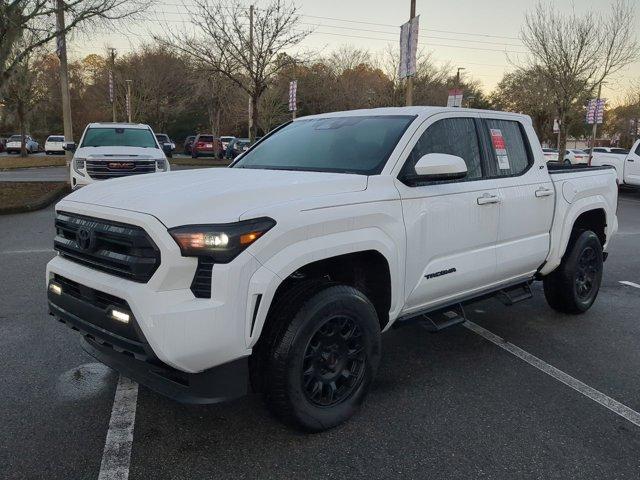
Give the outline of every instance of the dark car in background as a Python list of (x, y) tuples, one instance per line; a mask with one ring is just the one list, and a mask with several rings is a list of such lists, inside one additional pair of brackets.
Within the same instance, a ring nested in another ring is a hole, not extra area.
[(193, 154), (192, 153), (192, 149), (193, 143), (196, 137), (194, 134), (193, 136), (189, 136), (185, 138), (183, 149), (184, 147), (184, 154), (189, 155)]
[(155, 136), (161, 148), (163, 148), (163, 144), (168, 144), (172, 145), (170, 151), (165, 151), (165, 153), (168, 157), (172, 157), (172, 153), (175, 151), (176, 147), (175, 143), (173, 142), (167, 134), (160, 133), (156, 133)]
[(191, 150), (191, 155), (193, 159), (201, 156), (205, 156), (218, 158), (222, 158), (223, 154), (222, 144), (219, 138), (214, 136), (213, 134), (198, 134), (195, 138)]
[(234, 159), (243, 152), (247, 150), (250, 144), (249, 139), (247, 138), (235, 138), (230, 141), (226, 149), (225, 154), (225, 158), (230, 159)]

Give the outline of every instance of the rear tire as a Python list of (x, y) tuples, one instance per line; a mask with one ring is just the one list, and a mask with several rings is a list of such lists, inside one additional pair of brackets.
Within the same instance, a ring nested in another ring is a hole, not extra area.
[(325, 430), (343, 423), (355, 413), (365, 397), (374, 378), (379, 364), (381, 350), (379, 321), (374, 307), (362, 292), (349, 286), (326, 283), (315, 286), (311, 291), (300, 289), (294, 293), (296, 298), (286, 297), (280, 303), (284, 306), (270, 321), (270, 332), (266, 332), (263, 361), (261, 368), (263, 376), (262, 387), (267, 405), (277, 417), (302, 430), (315, 432)]
[(565, 159), (563, 163), (563, 166), (569, 166), (569, 168), (572, 164), (570, 160), (569, 159)]
[(568, 248), (559, 267), (543, 279), (545, 297), (549, 305), (554, 309), (562, 313), (579, 314), (586, 312), (593, 304), (598, 294), (602, 279), (603, 265), (603, 257), (602, 248), (599, 238), (592, 230), (579, 232), (570, 240)]

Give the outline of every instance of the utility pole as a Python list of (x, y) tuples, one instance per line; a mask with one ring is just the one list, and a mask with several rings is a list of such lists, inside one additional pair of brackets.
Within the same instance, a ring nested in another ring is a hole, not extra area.
[(128, 121), (130, 123), (132, 123), (132, 119), (131, 96), (131, 88), (132, 80), (128, 79), (126, 80), (127, 88), (127, 93), (126, 102)]
[(111, 67), (110, 78), (110, 86), (109, 84), (110, 92), (110, 98), (112, 105), (112, 120), (114, 123), (117, 122), (116, 109), (115, 84), (115, 48), (110, 48)]
[[(249, 74), (251, 78), (253, 75), (253, 27), (254, 7), (252, 4), (249, 9), (249, 46), (248, 44), (249, 52)], [(254, 142), (253, 127), (253, 100), (250, 95), (248, 103), (248, 137), (250, 142)]]
[(598, 86), (598, 90), (596, 104), (596, 110), (594, 113), (594, 121), (592, 131), (592, 135), (589, 156), (588, 163), (590, 164), (593, 157), (593, 150), (595, 147), (597, 132), (598, 119), (597, 118), (597, 105), (600, 100), (602, 85), (601, 81)]
[[(405, 100), (406, 106), (413, 106), (413, 76), (408, 76), (406, 79), (406, 98)], [(416, 0), (410, 0), (410, 21), (415, 17), (416, 5)]]
[(459, 67), (457, 68), (456, 79), (456, 89), (459, 89), (460, 87), (460, 71), (462, 70), (466, 70), (466, 68), (464, 67)]
[[(65, 22), (65, 7), (64, 0), (56, 0), (57, 46), (57, 52), (60, 64), (59, 71), (61, 90), (63, 121), (63, 127), (65, 142), (73, 142), (73, 133), (72, 118), (70, 100), (67, 54), (66, 45)], [(67, 164), (71, 164), (72, 152), (66, 151)]]

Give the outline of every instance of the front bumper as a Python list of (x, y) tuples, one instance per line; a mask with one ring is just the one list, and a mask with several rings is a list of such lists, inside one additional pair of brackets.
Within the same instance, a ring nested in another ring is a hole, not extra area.
[[(69, 294), (65, 290), (66, 284), (62, 283), (62, 293), (54, 293), (48, 288), (48, 301), (50, 314), (83, 336), (82, 343), (83, 349), (98, 360), (124, 375), (157, 392), (180, 402), (204, 404), (216, 403), (245, 395), (248, 390), (248, 358), (244, 357), (197, 373), (187, 373), (171, 367), (158, 359), (149, 345), (127, 303), (115, 298), (102, 299), (103, 309), (87, 299), (100, 293), (81, 285), (82, 296)], [(110, 318), (109, 311), (114, 307), (132, 314), (128, 324), (121, 324)]]

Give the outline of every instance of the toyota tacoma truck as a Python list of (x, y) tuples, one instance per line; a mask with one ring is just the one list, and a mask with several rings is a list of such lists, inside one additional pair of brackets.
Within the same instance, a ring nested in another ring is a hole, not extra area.
[(89, 123), (85, 129), (78, 145), (72, 142), (65, 143), (63, 149), (73, 152), (70, 171), (70, 182), (73, 190), (99, 181), (143, 174), (171, 171), (167, 156), (171, 155), (172, 149), (172, 143), (159, 143), (150, 126), (142, 124), (119, 123), (105, 122), (103, 123)]
[(510, 113), (453, 108), (407, 107), (339, 112), (299, 118), (274, 130), (237, 158), (230, 168), (183, 171), (93, 184), (69, 195), (56, 205), (55, 255), (46, 268), (49, 313), (80, 333), (84, 349), (100, 361), (153, 390), (182, 402), (212, 403), (240, 396), (251, 390), (260, 392), (273, 412), (288, 423), (310, 432), (330, 428), (353, 416), (372, 385), (381, 357), (381, 332), (417, 321), (434, 331), (465, 321), (463, 304), (493, 295), (508, 305), (531, 297), (530, 283), (542, 280), (547, 301), (554, 310), (575, 315), (588, 311), (598, 295), (607, 248), (617, 230), (616, 171), (607, 167), (549, 167), (529, 117)]

